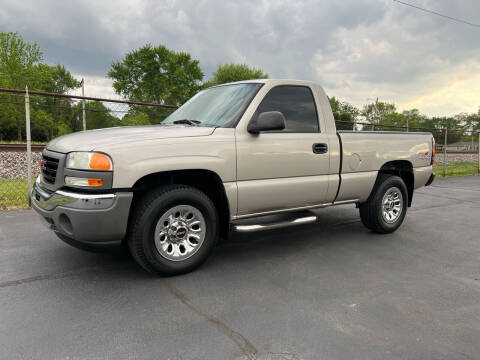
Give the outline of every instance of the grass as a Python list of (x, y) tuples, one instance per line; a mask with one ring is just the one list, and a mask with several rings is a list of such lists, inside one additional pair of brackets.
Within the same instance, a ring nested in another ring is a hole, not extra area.
[[(457, 162), (451, 163), (446, 165), (446, 177), (453, 177), (470, 176), (478, 174), (478, 164), (473, 162)], [(437, 176), (442, 177), (443, 175), (443, 164), (438, 163), (433, 165), (433, 171)]]
[(28, 196), (27, 198), (28, 188), (27, 179), (0, 179), (0, 210), (8, 210), (19, 209), (28, 207)]

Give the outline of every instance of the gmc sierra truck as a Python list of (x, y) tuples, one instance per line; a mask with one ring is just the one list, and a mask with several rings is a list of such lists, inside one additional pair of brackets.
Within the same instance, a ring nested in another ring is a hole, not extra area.
[(392, 233), (402, 224), (416, 188), (429, 185), (434, 179), (432, 168), (435, 152), (434, 137), (429, 133), (373, 132), (365, 131), (337, 131), (328, 99), (321, 86), (308, 81), (262, 79), (226, 84), (209, 88), (198, 93), (158, 125), (109, 128), (71, 134), (54, 139), (45, 147), (40, 174), (31, 193), (31, 204), (50, 228), (64, 241), (79, 248), (94, 249), (121, 243), (128, 248), (136, 262), (149, 272), (170, 275), (190, 271), (203, 263), (211, 252), (218, 238), (226, 238), (231, 231), (255, 231), (308, 223), (318, 220), (310, 209), (350, 203), (359, 207), (361, 221), (370, 230), (379, 233)]

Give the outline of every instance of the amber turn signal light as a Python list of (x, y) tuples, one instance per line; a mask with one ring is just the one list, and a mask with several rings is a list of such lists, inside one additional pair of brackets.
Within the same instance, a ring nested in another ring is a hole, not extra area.
[(101, 187), (103, 184), (103, 179), (90, 179), (89, 177), (88, 182), (88, 186), (93, 187)]

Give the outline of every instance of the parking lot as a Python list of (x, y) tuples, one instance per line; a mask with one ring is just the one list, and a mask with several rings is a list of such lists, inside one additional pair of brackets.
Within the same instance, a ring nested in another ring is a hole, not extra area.
[(351, 205), (317, 210), (320, 220), (317, 224), (249, 235), (236, 235), (230, 242), (220, 245), (206, 264), (194, 273), (172, 278), (155, 278), (142, 271), (129, 257), (119, 253), (93, 254), (74, 249), (58, 240), (41, 222), (32, 210), (1, 212), (0, 220), (0, 358), (8, 359), (330, 359), (480, 359), (480, 176), (437, 180), (434, 185), (416, 192), (404, 224), (395, 234), (377, 235), (366, 230), (359, 221), (358, 211)]

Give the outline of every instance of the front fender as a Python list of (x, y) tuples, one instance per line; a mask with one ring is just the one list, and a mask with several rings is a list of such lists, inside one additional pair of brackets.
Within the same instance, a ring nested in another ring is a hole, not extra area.
[(153, 158), (146, 159), (136, 162), (126, 169), (119, 169), (114, 176), (114, 188), (130, 188), (140, 179), (150, 174), (167, 172), (185, 170), (208, 170), (218, 175), (223, 183), (235, 181), (235, 174), (234, 161), (228, 161), (224, 158), (213, 156), (188, 155), (190, 156), (173, 156)]

